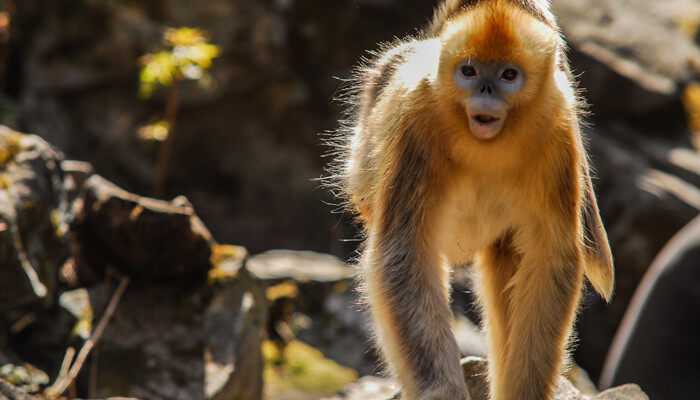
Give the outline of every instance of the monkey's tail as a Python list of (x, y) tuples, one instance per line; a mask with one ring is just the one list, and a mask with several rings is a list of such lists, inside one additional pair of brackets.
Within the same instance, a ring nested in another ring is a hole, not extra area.
[(609, 302), (611, 298), (614, 286), (614, 270), (611, 256), (608, 260), (601, 260), (597, 257), (594, 259), (585, 256), (585, 274), (587, 278), (591, 283), (594, 289), (604, 298), (606, 302)]
[(614, 284), (614, 268), (612, 256), (607, 235), (602, 222), (593, 190), (589, 173), (586, 170), (585, 177), (585, 184), (584, 188), (585, 192), (584, 203), (582, 215), (584, 232), (584, 251), (585, 273), (587, 278), (591, 283), (596, 291), (609, 303), (613, 292)]

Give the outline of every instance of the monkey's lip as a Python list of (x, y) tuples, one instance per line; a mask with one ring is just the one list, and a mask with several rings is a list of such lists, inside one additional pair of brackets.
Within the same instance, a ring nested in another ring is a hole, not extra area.
[(480, 139), (492, 139), (500, 132), (502, 125), (503, 119), (487, 113), (479, 113), (477, 114), (469, 115), (469, 123), (470, 129), (473, 135)]

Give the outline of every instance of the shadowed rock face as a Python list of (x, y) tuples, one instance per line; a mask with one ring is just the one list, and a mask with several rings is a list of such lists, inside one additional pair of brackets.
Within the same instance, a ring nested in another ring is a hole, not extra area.
[[(207, 285), (137, 283), (128, 290), (100, 344), (99, 361), (97, 365), (96, 398), (117, 394), (147, 399), (179, 400), (204, 399), (235, 399), (256, 400), (261, 398), (262, 386), (262, 356), (260, 351), (264, 330), (266, 307), (264, 295), (261, 289), (245, 270), (241, 270), (236, 281), (211, 288)], [(98, 300), (100, 293), (97, 289), (92, 295)]]

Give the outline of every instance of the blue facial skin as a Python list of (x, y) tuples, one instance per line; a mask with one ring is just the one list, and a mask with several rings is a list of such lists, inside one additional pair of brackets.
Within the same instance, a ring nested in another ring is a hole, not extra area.
[(454, 71), (454, 78), (457, 85), (465, 91), (466, 99), (463, 103), (468, 114), (470, 130), (478, 139), (491, 139), (499, 133), (506, 117), (509, 107), (506, 101), (506, 96), (517, 92), (522, 88), (525, 77), (522, 71), (517, 65), (509, 63), (486, 64), (473, 60), (468, 60), (457, 65)]

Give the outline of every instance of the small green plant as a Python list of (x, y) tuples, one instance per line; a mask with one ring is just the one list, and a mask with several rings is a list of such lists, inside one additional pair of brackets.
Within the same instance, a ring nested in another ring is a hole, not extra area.
[(280, 347), (269, 340), (265, 340), (262, 345), (262, 352), (265, 362), (263, 374), (264, 374), (265, 390), (272, 398), (291, 391), (301, 392), (313, 398), (323, 397), (338, 392), (349, 383), (356, 381), (358, 377), (357, 372), (349, 368), (344, 367), (325, 357), (320, 351), (297, 340), (293, 340), (285, 346)]
[(197, 81), (206, 88), (211, 84), (211, 76), (206, 72), (212, 66), (212, 60), (218, 56), (219, 52), (218, 46), (208, 43), (208, 37), (206, 33), (196, 28), (183, 27), (178, 29), (167, 29), (164, 34), (165, 49), (144, 55), (141, 59), (142, 67), (140, 74), (140, 95), (145, 98), (150, 97), (157, 89), (169, 87), (180, 81), (187, 79)]
[(142, 56), (140, 60), (141, 64), (139, 95), (143, 98), (149, 98), (159, 90), (165, 90), (165, 107), (162, 118), (157, 118), (154, 122), (139, 129), (138, 136), (141, 140), (160, 142), (156, 164), (156, 173), (153, 185), (154, 196), (160, 196), (164, 188), (172, 145), (172, 138), (179, 107), (178, 100), (178, 89), (179, 83), (186, 80), (195, 81), (205, 89), (211, 88), (212, 79), (208, 71), (219, 52), (218, 46), (208, 43), (208, 35), (203, 31), (196, 28), (183, 27), (176, 29), (167, 29), (164, 34), (164, 48)]

